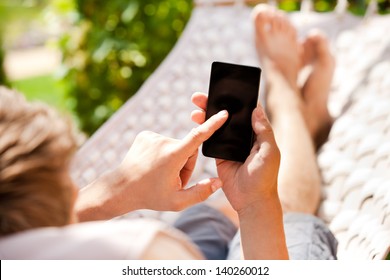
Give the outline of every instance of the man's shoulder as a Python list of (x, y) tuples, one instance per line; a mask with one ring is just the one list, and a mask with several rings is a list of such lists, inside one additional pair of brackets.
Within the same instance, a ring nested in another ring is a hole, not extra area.
[(158, 221), (143, 219), (134, 219), (134, 220), (91, 222), (70, 225), (63, 227), (49, 227), (30, 230), (0, 238), (0, 257), (3, 259), (138, 259), (148, 245), (159, 232), (166, 231), (169, 227)]

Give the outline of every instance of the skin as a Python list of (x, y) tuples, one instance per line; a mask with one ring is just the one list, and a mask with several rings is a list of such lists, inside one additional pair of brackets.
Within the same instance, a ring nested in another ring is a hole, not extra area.
[(185, 189), (195, 167), (199, 146), (215, 132), (227, 119), (228, 115), (226, 111), (221, 111), (199, 127), (195, 128), (182, 140), (173, 139), (151, 132), (143, 132), (138, 135), (126, 156), (118, 168), (105, 174), (97, 180), (81, 190), (76, 205), (77, 215), (80, 221), (93, 220), (105, 220), (139, 209), (164, 210), (178, 211), (206, 199), (222, 185), (221, 181), (217, 178), (206, 179), (191, 187)]
[[(278, 173), (280, 161), (280, 153), (276, 143), (272, 128), (268, 120), (262, 107), (259, 105), (252, 113), (252, 126), (256, 136), (256, 140), (249, 156), (244, 164), (223, 160), (216, 160), (217, 172), (223, 183), (222, 188), (228, 200), (238, 216), (239, 224), (241, 235), (243, 254), (244, 259), (288, 259), (288, 254), (286, 246), (283, 225), (283, 213), (277, 190)], [(202, 93), (195, 93), (192, 98), (192, 102), (200, 108), (192, 113), (192, 120), (198, 123), (203, 123), (205, 118), (204, 112), (207, 102), (207, 96)]]
[(223, 111), (215, 115), (194, 129), (182, 140), (171, 139), (151, 132), (144, 132), (139, 135), (120, 166), (112, 172), (108, 173), (82, 190), (76, 204), (76, 211), (80, 221), (107, 219), (138, 209), (171, 210), (179, 210), (204, 200), (222, 185), (224, 191), (233, 208), (237, 211), (240, 223), (244, 256), (247, 259), (287, 259), (288, 255), (285, 242), (282, 218), (282, 211), (277, 191), (277, 182), (280, 154), (274, 138), (272, 129), (262, 108), (258, 106), (252, 114), (252, 125), (257, 138), (249, 156), (244, 164), (221, 160), (216, 161), (219, 179), (213, 178), (208, 179), (188, 189), (184, 189), (194, 168), (199, 146), (215, 132), (228, 118), (227, 112)]
[[(195, 93), (191, 101), (201, 109), (192, 112), (192, 120), (201, 125), (191, 131), (183, 140), (172, 139), (150, 132), (144, 132), (139, 135), (120, 166), (114, 170), (104, 175), (81, 191), (77, 200), (75, 210), (80, 221), (108, 219), (137, 209), (170, 210), (180, 210), (199, 202), (203, 201), (217, 189), (222, 188), (233, 210), (237, 215), (241, 233), (243, 254), (245, 259), (288, 259), (283, 226), (283, 211), (294, 211), (311, 213), (315, 212), (318, 202), (319, 179), (315, 156), (315, 145), (313, 138), (325, 123), (329, 123), (329, 116), (323, 101), (327, 101), (328, 91), (325, 87), (322, 91), (316, 86), (320, 78), (325, 79), (319, 82), (328, 85), (333, 73), (332, 64), (325, 58), (325, 54), (331, 57), (323, 40), (318, 37), (309, 37), (303, 45), (298, 44), (295, 30), (280, 12), (260, 9), (254, 18), (259, 55), (267, 76), (268, 89), (267, 104), (276, 136), (260, 104), (252, 113), (252, 126), (256, 136), (256, 140), (249, 156), (243, 164), (224, 160), (216, 160), (218, 178), (209, 178), (189, 188), (186, 187), (194, 169), (199, 146), (215, 132), (227, 119), (227, 112), (218, 113), (205, 122), (206, 94)], [(311, 64), (315, 68), (302, 89), (297, 86), (298, 73), (303, 64)], [(316, 122), (310, 122), (309, 113), (322, 112), (316, 115)], [(317, 73), (324, 73), (323, 66), (328, 67), (325, 76)], [(288, 141), (283, 141), (283, 135), (289, 135)], [(284, 156), (281, 163), (279, 146)], [(307, 56), (302, 59), (302, 48)], [(286, 45), (292, 46), (287, 51)]]
[[(310, 33), (302, 43), (298, 41), (295, 29), (284, 13), (266, 5), (257, 5), (253, 15), (257, 47), (265, 75), (267, 94), (267, 110), (270, 117), (275, 134), (276, 141), (281, 151), (282, 157), (278, 180), (279, 184), (278, 189), (284, 212), (297, 212), (311, 214), (315, 214), (319, 206), (321, 189), (321, 177), (318, 169), (316, 151), (327, 137), (332, 122), (327, 107), (329, 91), (334, 69), (334, 59), (330, 52), (327, 42), (324, 36), (317, 32)], [(303, 66), (310, 66), (311, 72), (302, 87), (297, 84), (297, 80), (299, 72)]]

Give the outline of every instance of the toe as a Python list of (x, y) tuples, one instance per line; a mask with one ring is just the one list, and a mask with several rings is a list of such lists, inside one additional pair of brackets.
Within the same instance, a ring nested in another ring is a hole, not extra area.
[(275, 11), (276, 10), (272, 7), (268, 5), (264, 4), (258, 4), (253, 10), (252, 15), (255, 25), (256, 31), (259, 36), (264, 36), (266, 32), (268, 32), (271, 26), (272, 22), (273, 15)]
[(310, 32), (307, 38), (307, 46), (309, 50), (311, 47), (312, 56), (312, 60), (319, 62), (323, 64), (332, 65), (334, 64), (334, 58), (330, 50), (328, 40), (326, 36), (323, 32), (318, 30), (315, 30)]
[(253, 9), (252, 13), (252, 17), (255, 21), (259, 18), (267, 18), (267, 16), (275, 11), (275, 8), (266, 4), (257, 4)]
[(314, 54), (313, 49), (314, 51), (313, 40), (309, 37), (308, 37), (304, 39), (304, 40), (301, 44), (303, 52), (302, 60), (303, 65), (307, 65), (313, 62), (314, 56)]
[(325, 34), (322, 31), (318, 30), (312, 30), (308, 35), (306, 40), (310, 46), (310, 47), (314, 48), (316, 52), (320, 52), (327, 51), (329, 50), (328, 45), (328, 41)]

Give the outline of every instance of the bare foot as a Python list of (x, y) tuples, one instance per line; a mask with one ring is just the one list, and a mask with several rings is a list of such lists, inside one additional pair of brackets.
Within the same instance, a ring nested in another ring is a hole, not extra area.
[(261, 4), (256, 6), (253, 13), (255, 28), (255, 36), (257, 49), (260, 60), (264, 68), (270, 68), (274, 67), (282, 73), (292, 87), (296, 87), (298, 72), (301, 66), (301, 57), (302, 49), (297, 40), (297, 36), (296, 31), (283, 12), (279, 11), (272, 7), (264, 4)]
[(330, 51), (326, 37), (318, 31), (315, 31), (308, 36), (302, 45), (304, 50), (303, 57), (303, 64), (308, 65), (312, 68), (311, 72), (302, 88), (302, 95), (304, 102), (304, 110), (305, 118), (308, 128), (317, 148), (318, 148), (324, 143), (328, 136), (332, 123), (332, 119), (329, 113), (327, 105), (328, 99), (335, 66), (335, 60)]
[(297, 82), (298, 74), (302, 64), (302, 45), (298, 43), (297, 38), (296, 31), (283, 12), (279, 11), (272, 7), (264, 4), (260, 4), (255, 7), (253, 14), (253, 18), (255, 26), (255, 36), (257, 49), (267, 84), (267, 93), (266, 100), (267, 106), (266, 110), (268, 115), (271, 120), (281, 111), (297, 109), (301, 111), (303, 106), (303, 100), (298, 88)]

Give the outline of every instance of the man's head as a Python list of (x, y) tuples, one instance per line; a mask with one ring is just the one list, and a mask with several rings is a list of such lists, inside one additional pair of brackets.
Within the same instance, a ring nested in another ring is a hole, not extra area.
[(19, 93), (0, 87), (0, 236), (34, 228), (48, 226), (62, 226), (70, 223), (73, 216), (72, 210), (75, 197), (75, 188), (68, 174), (68, 168), (70, 160), (76, 148), (76, 142), (70, 122), (61, 117), (53, 110), (41, 104), (28, 103)]

